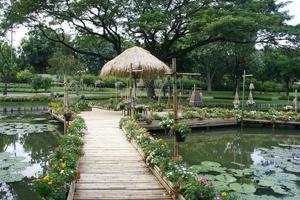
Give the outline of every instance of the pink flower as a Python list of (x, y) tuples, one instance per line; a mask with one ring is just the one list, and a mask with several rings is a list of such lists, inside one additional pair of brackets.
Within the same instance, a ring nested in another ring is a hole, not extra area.
[(220, 196), (218, 195), (213, 199), (216, 200), (222, 200)]
[(206, 179), (204, 177), (200, 176), (196, 176), (196, 178), (199, 182), (201, 184), (206, 186), (207, 184), (208, 186), (208, 183)]

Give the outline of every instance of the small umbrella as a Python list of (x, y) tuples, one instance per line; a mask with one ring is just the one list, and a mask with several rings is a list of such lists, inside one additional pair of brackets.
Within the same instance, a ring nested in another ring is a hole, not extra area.
[(248, 99), (246, 103), (248, 106), (251, 106), (255, 104), (252, 93), (252, 90), (250, 90)]
[(240, 102), (238, 94), (238, 90), (236, 87), (236, 90), (235, 97), (233, 102), (234, 106), (234, 108), (238, 108), (240, 104)]

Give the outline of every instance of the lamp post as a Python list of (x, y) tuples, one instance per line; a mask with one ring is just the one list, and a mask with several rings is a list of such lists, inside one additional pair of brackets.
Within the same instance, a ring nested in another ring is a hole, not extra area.
[(250, 74), (246, 74), (246, 70), (244, 70), (243, 74), (242, 78), (243, 76), (243, 87), (242, 98), (242, 102), (241, 113), (242, 111), (241, 116), (241, 128), (243, 125), (244, 111), (243, 113), (244, 109), (244, 105), (245, 93), (245, 85), (246, 77), (251, 77), (254, 75)]

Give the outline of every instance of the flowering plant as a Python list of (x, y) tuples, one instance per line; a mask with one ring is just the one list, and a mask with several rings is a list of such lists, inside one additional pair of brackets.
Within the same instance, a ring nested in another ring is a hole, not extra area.
[(49, 167), (49, 172), (42, 178), (36, 179), (35, 184), (36, 189), (40, 196), (44, 199), (66, 199), (71, 183), (74, 179), (75, 181), (78, 176), (77, 168), (77, 163), (79, 159), (83, 152), (81, 148), (80, 148), (83, 144), (81, 137), (82, 136), (81, 132), (84, 127), (85, 129), (85, 124), (83, 119), (77, 116), (72, 123), (70, 123), (69, 129), (66, 135), (63, 136), (60, 140), (60, 146), (58, 147), (50, 158)]
[(160, 127), (165, 128), (171, 128), (172, 127), (174, 123), (174, 119), (168, 118), (169, 117), (162, 119), (160, 123)]

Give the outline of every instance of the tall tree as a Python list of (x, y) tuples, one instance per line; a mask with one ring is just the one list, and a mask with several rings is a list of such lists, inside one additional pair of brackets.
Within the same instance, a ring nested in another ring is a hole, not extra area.
[(0, 80), (4, 83), (5, 87), (3, 93), (3, 95), (7, 95), (7, 84), (15, 78), (15, 66), (16, 66), (14, 61), (15, 59), (15, 55), (13, 49), (5, 42), (0, 41)]
[[(239, 43), (258, 42), (271, 42), (275, 43), (280, 39), (286, 37), (291, 27), (284, 22), (290, 18), (288, 14), (279, 10), (286, 4), (284, 3), (278, 3), (274, 0), (250, 0), (246, 1), (236, 0), (158, 0), (154, 1), (144, 0), (82, 0), (78, 1), (64, 0), (47, 1), (41, 0), (22, 0), (18, 1), (11, 1), (11, 4), (7, 6), (4, 19), (1, 27), (8, 27), (16, 23), (22, 23), (34, 27), (39, 27), (49, 39), (60, 42), (74, 51), (80, 53), (109, 59), (112, 57), (99, 52), (78, 47), (73, 45), (66, 39), (64, 30), (61, 25), (68, 23), (74, 29), (76, 34), (85, 34), (96, 38), (100, 38), (110, 43), (113, 47), (116, 53), (120, 53), (123, 47), (124, 41), (129, 40), (133, 41), (137, 44), (145, 47), (152, 53), (163, 60), (168, 61), (173, 57), (182, 57), (193, 50), (209, 43), (219, 41), (227, 41)], [(52, 30), (54, 34), (50, 35), (44, 30)]]
[(40, 31), (36, 29), (28, 33), (28, 37), (23, 39), (21, 42), (20, 49), (20, 54), (19, 61), (20, 59), (19, 67), (22, 68), (30, 68), (32, 67), (35, 72), (40, 73), (44, 73), (46, 72), (48, 67), (49, 67), (48, 60), (52, 55), (55, 52), (59, 49), (56, 44), (55, 42), (49, 40), (42, 35), (41, 31)]
[(289, 95), (289, 91), (290, 83), (295, 79), (299, 79), (300, 77), (300, 51), (289, 49), (283, 49), (267, 48), (265, 52), (265, 60), (264, 58), (266, 71), (272, 71), (273, 75), (271, 77), (276, 79), (285, 83), (285, 91), (287, 96)]

